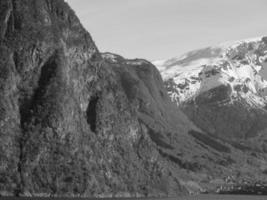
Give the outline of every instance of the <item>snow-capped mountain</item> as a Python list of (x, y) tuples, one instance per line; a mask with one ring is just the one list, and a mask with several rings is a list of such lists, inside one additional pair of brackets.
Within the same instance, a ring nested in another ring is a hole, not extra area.
[(167, 60), (155, 61), (154, 63), (162, 74), (167, 91), (173, 102), (175, 102), (195, 124), (207, 133), (226, 139), (234, 138), (239, 140), (267, 132), (267, 112), (266, 108), (267, 102), (266, 94), (267, 82), (263, 77), (267, 77), (266, 63), (267, 59), (267, 37), (224, 43), (214, 47), (210, 47), (194, 51), (187, 53), (180, 57)]
[(267, 82), (261, 75), (262, 65), (267, 58), (267, 49), (266, 40), (263, 38), (255, 38), (253, 39), (224, 43), (214, 47), (205, 48), (187, 53), (180, 57), (167, 60), (154, 61), (154, 63), (161, 72), (171, 99), (179, 104), (195, 97), (199, 94), (217, 87), (221, 85), (229, 86), (231, 90), (230, 99), (232, 101), (240, 97), (242, 98), (246, 98), (249, 104), (265, 106), (265, 98), (263, 98), (264, 90), (267, 86)]

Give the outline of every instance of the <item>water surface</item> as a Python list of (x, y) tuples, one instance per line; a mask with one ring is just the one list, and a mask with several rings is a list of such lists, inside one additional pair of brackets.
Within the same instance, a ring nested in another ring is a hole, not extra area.
[(177, 198), (177, 200), (267, 200), (267, 196), (253, 195), (199, 195), (197, 196), (192, 196), (181, 198), (182, 199)]
[(162, 198), (60, 198), (40, 197), (39, 198), (33, 197), (23, 197), (19, 198), (15, 197), (0, 197), (0, 200), (267, 200), (267, 196), (263, 196), (257, 195), (259, 196), (253, 195), (214, 195), (206, 194), (208, 195), (204, 195), (188, 196), (182, 197)]

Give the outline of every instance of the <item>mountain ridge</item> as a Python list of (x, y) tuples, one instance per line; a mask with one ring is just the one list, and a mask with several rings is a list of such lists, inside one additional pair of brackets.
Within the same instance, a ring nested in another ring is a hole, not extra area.
[[(218, 134), (223, 139), (225, 132), (230, 132), (229, 136), (235, 137), (235, 134), (239, 135), (245, 125), (246, 120), (253, 121), (260, 118), (256, 117), (258, 115), (264, 118), (259, 120), (260, 125), (255, 125), (250, 131), (259, 132), (266, 127), (264, 125), (266, 112), (265, 108), (267, 103), (265, 94), (267, 86), (267, 81), (262, 78), (260, 72), (263, 68), (266, 61), (267, 49), (266, 37), (259, 38), (240, 41), (219, 45), (224, 48), (210, 47), (190, 52), (184, 55), (181, 60), (170, 59), (164, 63), (159, 63), (158, 67), (162, 75), (165, 82), (165, 86), (172, 101), (182, 108), (189, 117), (199, 127), (212, 134)], [(227, 124), (235, 129), (234, 121), (228, 121), (224, 116), (227, 112), (232, 113), (227, 117), (232, 120), (231, 114), (241, 120), (237, 126), (241, 126), (234, 131), (226, 128)], [(216, 123), (212, 117), (213, 113), (207, 114), (206, 112), (219, 112), (214, 110), (220, 110), (222, 112)], [(229, 108), (240, 114), (233, 114), (230, 110), (225, 113), (220, 109), (227, 109)], [(254, 117), (250, 117), (249, 110), (253, 110)], [(202, 109), (203, 114), (197, 113)], [(217, 128), (224, 124), (219, 131)], [(249, 132), (248, 127), (243, 130)], [(251, 135), (251, 132), (246, 135)]]
[[(195, 110), (186, 111), (187, 107), (179, 108), (168, 96), (162, 77), (154, 65), (143, 59), (127, 59), (116, 54), (99, 52), (90, 34), (85, 30), (72, 10), (63, 0), (1, 0), (0, 5), (0, 120), (0, 196), (53, 197), (170, 197), (206, 191), (216, 191), (216, 187), (226, 184), (229, 176), (237, 180), (250, 179), (263, 182), (266, 178), (266, 147), (264, 131), (260, 137), (253, 137), (244, 142), (222, 140), (208, 132), (189, 114)], [(223, 88), (222, 98), (229, 93), (227, 88)], [(205, 96), (197, 100), (205, 103)], [(194, 102), (189, 107), (194, 108)], [(203, 116), (201, 112), (196, 117)]]
[[(253, 45), (257, 45), (261, 39), (260, 38), (245, 40), (225, 44), (212, 47), (208, 47), (203, 49), (192, 51), (176, 59), (173, 58), (166, 61), (158, 61), (154, 62), (160, 71), (165, 81), (175, 80), (174, 81), (176, 85), (185, 85), (189, 82), (188, 87), (192, 87), (187, 91), (183, 89), (176, 88), (177, 92), (176, 98), (181, 98), (181, 102), (185, 100), (200, 90), (206, 91), (217, 85), (224, 84), (233, 85), (226, 80), (227, 78), (234, 83), (237, 78), (241, 85), (245, 80), (240, 79), (250, 79), (252, 83), (254, 79), (261, 79), (259, 72), (262, 68), (260, 61), (266, 59), (264, 54), (255, 58), (253, 52), (246, 54), (244, 58), (238, 59), (232, 59), (230, 53), (234, 54), (235, 49), (239, 48), (242, 49), (244, 45), (249, 45), (256, 51), (257, 47), (252, 47)], [(266, 88), (266, 81), (262, 80), (255, 81), (248, 86), (255, 94), (257, 90), (261, 90)], [(219, 77), (216, 79), (221, 79), (221, 81), (214, 79), (208, 79), (198, 74), (202, 73), (205, 74), (212, 70), (219, 72)], [(258, 74), (254, 75), (250, 74), (254, 72), (249, 72), (250, 68)], [(181, 93), (190, 93), (186, 96)], [(171, 98), (175, 98), (175, 92)], [(230, 68), (235, 67), (232, 69), (227, 69), (228, 65)], [(205, 85), (200, 87), (200, 83)], [(208, 83), (214, 80), (214, 83)], [(261, 53), (265, 54), (262, 49)], [(191, 80), (193, 84), (189, 84)], [(225, 78), (221, 77), (225, 75)], [(191, 85), (195, 84), (194, 87)]]
[[(165, 151), (171, 151), (176, 148), (167, 135), (183, 135), (192, 127), (191, 123), (183, 113), (176, 109), (167, 96), (160, 74), (152, 64), (143, 60), (133, 62), (121, 57), (121, 63), (111, 63), (101, 55), (91, 36), (83, 27), (71, 8), (62, 0), (2, 0), (0, 4), (0, 45), (0, 171), (0, 196), (11, 196), (94, 197), (133, 197), (156, 196), (175, 196), (188, 193), (187, 189), (180, 184), (177, 173), (178, 169), (172, 169), (167, 164), (169, 158), (162, 155)], [(177, 124), (174, 119), (179, 119), (183, 124)]]

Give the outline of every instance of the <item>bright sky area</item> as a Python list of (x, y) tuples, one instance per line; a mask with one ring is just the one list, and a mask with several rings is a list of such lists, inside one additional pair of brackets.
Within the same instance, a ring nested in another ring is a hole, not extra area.
[(144, 58), (151, 61), (154, 60), (165, 59), (178, 56), (188, 51), (220, 43), (226, 41), (231, 41), (260, 36), (267, 35), (267, 27), (266, 23), (267, 17), (267, 0), (64, 0), (69, 3), (79, 17), (85, 28), (89, 31), (101, 52), (111, 52), (119, 54), (127, 58)]

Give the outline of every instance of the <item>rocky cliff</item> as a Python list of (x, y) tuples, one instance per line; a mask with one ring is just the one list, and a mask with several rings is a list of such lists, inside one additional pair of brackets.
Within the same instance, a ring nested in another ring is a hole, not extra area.
[[(175, 196), (191, 192), (197, 192), (216, 187), (225, 181), (227, 176), (253, 178), (259, 180), (266, 180), (266, 156), (263, 151), (265, 143), (264, 136), (250, 139), (251, 145), (221, 140), (212, 136), (186, 111), (186, 116), (169, 97), (165, 89), (163, 80), (155, 66), (143, 59), (130, 60), (111, 53), (100, 53), (90, 35), (82, 26), (75, 14), (63, 0), (0, 0), (0, 7), (0, 194), (14, 196), (57, 196), (102, 197)], [(193, 124), (198, 124), (202, 130)], [(193, 119), (194, 123), (187, 118)]]
[(111, 54), (100, 54), (94, 42), (88, 32), (83, 28), (75, 14), (63, 0), (1, 0), (0, 5), (0, 144), (0, 195), (35, 196), (146, 196), (173, 196), (186, 193), (186, 189), (179, 183), (178, 177), (167, 164), (168, 158), (164, 157), (164, 151), (170, 151), (176, 148), (166, 133), (170, 135), (183, 135), (192, 126), (182, 112), (176, 110), (165, 92), (163, 82), (159, 73), (152, 64), (144, 60), (127, 60), (118, 56), (121, 61), (115, 62), (110, 59)]

